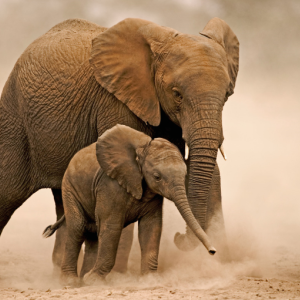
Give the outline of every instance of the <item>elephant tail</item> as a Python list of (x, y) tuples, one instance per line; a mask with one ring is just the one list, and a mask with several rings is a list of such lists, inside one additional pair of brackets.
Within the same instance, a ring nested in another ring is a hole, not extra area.
[(65, 215), (63, 215), (57, 222), (52, 225), (50, 225), (44, 230), (43, 234), (42, 234), (44, 238), (47, 238), (54, 234), (56, 230), (60, 228), (65, 220)]

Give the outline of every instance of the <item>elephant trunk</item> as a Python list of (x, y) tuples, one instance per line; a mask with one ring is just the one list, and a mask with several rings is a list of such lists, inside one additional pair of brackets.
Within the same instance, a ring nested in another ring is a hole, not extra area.
[[(187, 136), (186, 140), (189, 146), (190, 155), (188, 163), (189, 170), (188, 187), (188, 199), (190, 207), (196, 219), (203, 229), (206, 230), (207, 208), (208, 195), (215, 166), (217, 154), (222, 136), (222, 123), (221, 119), (222, 107), (218, 104), (213, 105), (202, 105), (201, 110), (194, 118), (198, 118), (198, 122), (193, 122), (191, 128), (197, 128), (196, 130)], [(189, 224), (187, 224), (187, 230), (185, 234), (177, 234), (175, 237), (175, 243), (179, 249), (186, 251), (192, 250), (198, 245), (198, 241), (195, 237), (192, 230), (189, 229)]]
[[(177, 208), (187, 224), (194, 234), (203, 244), (211, 255), (215, 254), (216, 250), (211, 244), (208, 237), (195, 218), (190, 208), (186, 195), (185, 189), (183, 187), (181, 191), (178, 187), (176, 190), (176, 194), (177, 195), (172, 198)], [(181, 234), (177, 233), (175, 234), (174, 241), (175, 243), (178, 247), (177, 243), (178, 241), (177, 236)]]

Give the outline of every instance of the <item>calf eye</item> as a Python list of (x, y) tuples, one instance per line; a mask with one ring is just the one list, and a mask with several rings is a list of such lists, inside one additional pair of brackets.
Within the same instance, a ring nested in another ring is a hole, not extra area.
[(153, 176), (156, 181), (160, 181), (161, 179), (161, 178), (160, 174), (156, 173), (154, 173)]

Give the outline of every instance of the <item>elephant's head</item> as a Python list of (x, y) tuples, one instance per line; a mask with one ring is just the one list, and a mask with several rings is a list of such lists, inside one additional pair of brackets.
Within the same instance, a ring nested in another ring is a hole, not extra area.
[(177, 147), (165, 139), (159, 138), (153, 140), (148, 136), (142, 133), (124, 125), (116, 125), (111, 129), (106, 131), (98, 140), (96, 146), (96, 153), (99, 164), (108, 176), (117, 180), (120, 185), (127, 190), (127, 192), (137, 199), (141, 199), (143, 194), (142, 183), (143, 177), (152, 192), (159, 194), (173, 201), (189, 227), (212, 255), (217, 251), (211, 244), (207, 236), (195, 218), (190, 208), (187, 198), (185, 188), (186, 167), (181, 154)]
[[(126, 19), (97, 36), (93, 41), (91, 57), (90, 61), (97, 81), (118, 99), (128, 106), (139, 118), (157, 127), (160, 123), (161, 116), (160, 109), (164, 110), (171, 120), (182, 128), (183, 138), (190, 150), (189, 165), (188, 199), (194, 215), (204, 229), (206, 225), (207, 200), (218, 149), (221, 145), (223, 140), (222, 117), (222, 109), (227, 99), (233, 92), (238, 71), (239, 42), (235, 35), (227, 24), (219, 18), (213, 18), (198, 36), (194, 35), (183, 34), (172, 29), (139, 19)], [(188, 250), (193, 248), (192, 235), (188, 233), (183, 235), (177, 234), (174, 241), (180, 249)]]

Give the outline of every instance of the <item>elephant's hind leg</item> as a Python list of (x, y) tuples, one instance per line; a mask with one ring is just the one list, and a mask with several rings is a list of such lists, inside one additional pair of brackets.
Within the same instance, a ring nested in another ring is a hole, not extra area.
[(6, 193), (2, 191), (1, 190), (0, 201), (0, 235), (1, 235), (4, 228), (7, 224), (14, 212), (36, 191), (34, 190), (28, 189), (26, 190), (18, 191), (14, 193)]
[(34, 182), (35, 176), (31, 163), (30, 150), (25, 130), (19, 119), (14, 118), (5, 112), (3, 107), (0, 102), (0, 235), (2, 232), (4, 227), (5, 227), (15, 210), (23, 204), (34, 192), (38, 190), (38, 186), (36, 182)]
[(227, 242), (225, 226), (223, 213), (222, 206), (221, 185), (221, 181), (219, 168), (217, 164), (216, 164), (213, 175), (212, 182), (210, 190), (208, 197), (208, 202), (207, 215), (208, 217), (206, 226), (210, 235), (211, 235), (213, 242), (217, 247), (219, 256), (221, 260), (226, 261), (230, 260), (230, 254)]

